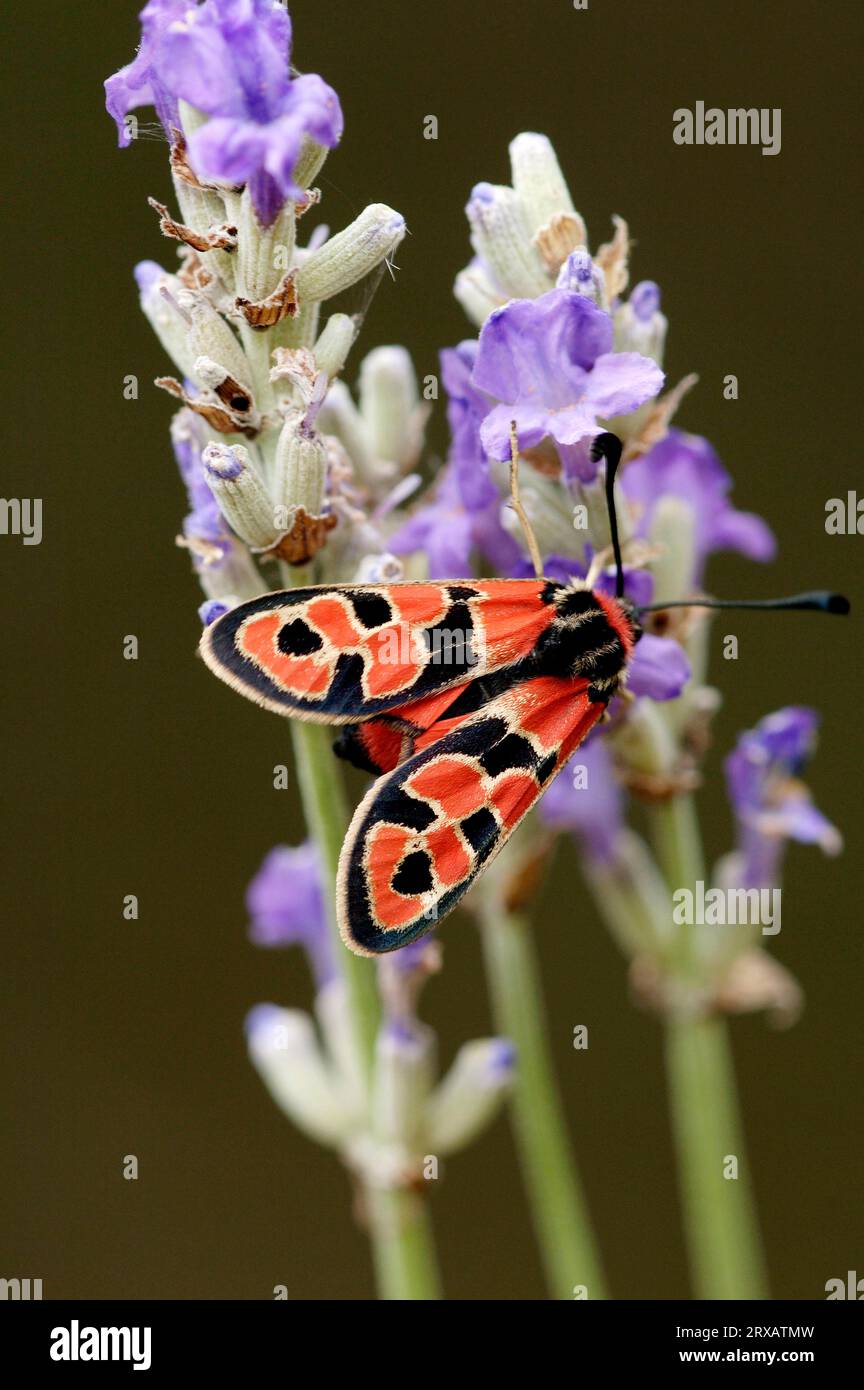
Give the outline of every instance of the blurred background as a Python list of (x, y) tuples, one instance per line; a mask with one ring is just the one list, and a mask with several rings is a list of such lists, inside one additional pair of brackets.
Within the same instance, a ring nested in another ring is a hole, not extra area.
[[(45, 1298), (269, 1298), (278, 1282), (295, 1298), (363, 1299), (373, 1292), (365, 1238), (351, 1223), (349, 1182), (333, 1157), (300, 1138), (276, 1109), (246, 1059), (241, 1021), (258, 1000), (306, 1006), (310, 990), (301, 954), (258, 951), (246, 941), (243, 890), (268, 848), (302, 836), (296, 794), (272, 789), (273, 764), (290, 761), (287, 724), (230, 695), (196, 660), (198, 588), (175, 541), (185, 504), (167, 440), (171, 403), (148, 383), (168, 366), (138, 307), (131, 271), (138, 259), (171, 257), (144, 198), (169, 196), (165, 144), (143, 140), (121, 153), (102, 103), (102, 79), (131, 58), (138, 33), (135, 0), (8, 8), (5, 152), (10, 200), (4, 231), (5, 495), (44, 498), (44, 541), (37, 548), (0, 538), (4, 601), (5, 938), (2, 995), (1, 1275), (43, 1278)], [(631, 276), (657, 280), (670, 323), (667, 374), (700, 373), (678, 423), (710, 438), (736, 479), (736, 503), (769, 519), (782, 546), (771, 568), (719, 556), (708, 579), (721, 594), (771, 594), (824, 585), (849, 591), (859, 609), (844, 625), (803, 616), (739, 620), (740, 660), (713, 666), (725, 697), (699, 803), (711, 859), (729, 847), (732, 828), (720, 769), (736, 734), (785, 702), (815, 704), (824, 714), (821, 748), (808, 776), (818, 803), (847, 836), (840, 861), (797, 846), (789, 856), (782, 931), (771, 947), (806, 989), (807, 1011), (793, 1031), (774, 1034), (759, 1016), (732, 1023), (741, 1094), (775, 1295), (820, 1299), (827, 1279), (864, 1269), (861, 1236), (861, 538), (825, 535), (825, 500), (860, 485), (860, 187), (853, 182), (861, 9), (853, 0), (664, 0), (594, 0), (581, 12), (567, 0), (405, 3), (293, 0), (296, 63), (337, 88), (347, 117), (344, 141), (323, 170), (321, 218), (337, 229), (375, 199), (400, 209), (411, 230), (375, 300), (346, 379), (375, 344), (405, 342), (421, 375), (437, 371), (437, 349), (470, 335), (450, 285), (469, 255), (463, 205), (476, 181), (508, 182), (507, 142), (524, 128), (552, 137), (595, 246), (620, 212), (637, 240)], [(582, 890), (575, 851), (563, 846), (536, 912), (553, 1039), (567, 1113), (616, 1297), (669, 1298), (687, 1294), (657, 1023), (628, 1002), (624, 966)], [(432, 1212), (450, 1299), (536, 1299), (545, 1296), (505, 1118), (449, 1166)], [(439, 1030), (443, 1058), (490, 1027), (478, 942), (465, 916), (445, 928), (445, 969), (425, 993), (424, 1015)], [(754, 147), (682, 148), (672, 143), (672, 111), (705, 104), (782, 108), (782, 153), (767, 159)], [(443, 400), (430, 427), (431, 455), (446, 449)], [(123, 635), (138, 635), (139, 661), (122, 660)], [(139, 895), (139, 921), (123, 921), (122, 898)], [(123, 1181), (123, 1155), (138, 1155), (139, 1181)], [(589, 1050), (571, 1049), (575, 1024), (589, 1025)], [(740, 399), (723, 400), (725, 374), (739, 376)], [(127, 373), (142, 382), (137, 402), (122, 397)], [(439, 117), (439, 140), (422, 139), (426, 115)]]

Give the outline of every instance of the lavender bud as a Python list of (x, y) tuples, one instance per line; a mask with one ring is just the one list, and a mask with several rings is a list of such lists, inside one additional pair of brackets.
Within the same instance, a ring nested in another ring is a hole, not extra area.
[(541, 134), (526, 132), (517, 136), (509, 145), (513, 186), (526, 211), (531, 232), (538, 230), (558, 213), (575, 213), (570, 193), (560, 168), (554, 148), (548, 138)]
[(494, 1118), (512, 1084), (516, 1059), (513, 1047), (506, 1039), (486, 1039), (469, 1042), (461, 1047), (449, 1071), (428, 1100), (426, 1118), (426, 1134), (432, 1151), (443, 1157), (467, 1146)]
[(278, 537), (273, 502), (251, 462), (248, 452), (244, 447), (210, 443), (202, 453), (206, 481), (225, 519), (240, 538), (255, 550), (266, 550), (272, 547)]
[(343, 367), (357, 335), (357, 324), (353, 318), (341, 313), (330, 315), (324, 329), (315, 343), (314, 356), (317, 368), (329, 379), (336, 377)]
[(382, 1027), (377, 1043), (373, 1109), (373, 1127), (378, 1142), (399, 1144), (409, 1151), (418, 1146), (423, 1138), (423, 1117), (433, 1078), (435, 1045), (432, 1030), (415, 1021), (407, 1022), (391, 1020)]
[(300, 420), (295, 416), (285, 422), (277, 444), (274, 480), (274, 496), (279, 507), (289, 510), (302, 507), (310, 517), (319, 517), (322, 512), (325, 490), (327, 457), (325, 444), (317, 434), (304, 434)]
[(275, 1102), (302, 1131), (322, 1144), (333, 1146), (340, 1142), (352, 1126), (353, 1118), (346, 1110), (344, 1102), (319, 1045), (312, 1021), (303, 1011), (282, 1009), (274, 1005), (259, 1005), (247, 1016), (246, 1031), (250, 1058)]
[(252, 372), (248, 361), (236, 337), (223, 318), (202, 294), (182, 288), (177, 297), (178, 306), (188, 317), (187, 341), (196, 358), (203, 357), (211, 359), (224, 369), (226, 373), (245, 386), (251, 382)]
[(135, 269), (135, 277), (139, 288), (141, 308), (164, 349), (183, 377), (193, 377), (196, 353), (188, 342), (188, 320), (179, 309), (178, 298), (183, 289), (180, 281), (152, 261), (138, 263)]
[(259, 223), (248, 185), (239, 200), (236, 286), (239, 294), (254, 303), (264, 300), (275, 290), (293, 261), (296, 238), (296, 218), (294, 204), (289, 201), (285, 203), (271, 225), (264, 227)]
[(668, 322), (660, 310), (660, 293), (657, 285), (650, 281), (643, 281), (635, 286), (626, 303), (622, 304), (614, 315), (615, 345), (616, 351), (635, 351), (651, 358), (662, 366)]
[(457, 275), (453, 288), (454, 295), (470, 320), (478, 326), (482, 326), (488, 316), (505, 302), (506, 297), (493, 283), (480, 259), (475, 257), (469, 265)]
[(362, 280), (393, 253), (402, 240), (406, 231), (404, 218), (384, 204), (372, 204), (348, 227), (335, 235), (304, 259), (297, 273), (296, 286), (302, 314), (304, 305), (329, 299)]
[(242, 601), (235, 595), (227, 595), (219, 599), (208, 599), (198, 606), (198, 616), (205, 627), (210, 625)]
[(511, 188), (482, 183), (474, 188), (466, 210), (471, 229), (471, 242), (476, 253), (487, 265), (492, 275), (510, 298), (533, 298), (544, 293), (550, 286), (540, 255), (531, 242), (532, 229), (521, 200)]
[(694, 513), (692, 507), (683, 499), (670, 494), (660, 498), (653, 510), (648, 537), (651, 544), (661, 548), (661, 553), (652, 566), (655, 579), (654, 601), (658, 602), (686, 597), (691, 591), (697, 560)]
[(361, 364), (359, 392), (361, 413), (368, 427), (374, 453), (379, 460), (394, 463), (400, 471), (411, 468), (419, 458), (423, 445), (424, 429), (429, 407), (420, 401), (416, 376), (408, 352), (402, 347), (386, 346), (375, 349), (366, 356)]
[(567, 290), (585, 296), (603, 309), (607, 306), (605, 277), (586, 250), (582, 248), (569, 254), (561, 267), (556, 283), (557, 288)]

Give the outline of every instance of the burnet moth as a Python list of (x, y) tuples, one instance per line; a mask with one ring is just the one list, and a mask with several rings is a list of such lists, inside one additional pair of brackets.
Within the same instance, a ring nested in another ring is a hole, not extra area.
[(583, 584), (545, 580), (540, 555), (519, 498), (514, 426), (511, 471), (512, 498), (534, 566), (536, 578), (317, 586), (270, 593), (234, 608), (205, 629), (201, 643), (202, 657), (217, 676), (252, 700), (283, 715), (343, 727), (333, 751), (377, 778), (357, 808), (341, 852), (337, 883), (338, 922), (346, 945), (360, 955), (374, 955), (402, 947), (431, 930), (451, 911), (600, 719), (611, 699), (623, 686), (644, 613), (682, 606), (850, 611), (842, 595), (818, 592), (776, 600), (671, 602), (638, 609), (624, 596), (624, 575), (612, 487), (623, 446), (610, 432), (598, 435), (593, 444), (594, 459), (606, 459), (605, 485), (616, 574), (615, 598)]

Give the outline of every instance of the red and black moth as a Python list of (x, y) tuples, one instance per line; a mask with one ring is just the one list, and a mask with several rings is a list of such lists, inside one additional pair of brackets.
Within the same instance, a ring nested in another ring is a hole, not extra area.
[[(615, 598), (577, 584), (565, 585), (544, 579), (530, 528), (527, 535), (538, 578), (323, 586), (270, 593), (234, 608), (204, 630), (200, 652), (214, 673), (253, 701), (284, 715), (343, 727), (334, 747), (337, 754), (378, 777), (355, 813), (340, 856), (337, 887), (339, 925), (345, 943), (358, 954), (375, 955), (405, 946), (435, 927), (452, 910), (603, 715), (607, 705), (626, 679), (628, 663), (641, 634), (640, 611), (623, 596), (623, 574), (612, 490), (622, 445), (614, 435), (602, 434), (595, 441), (596, 456), (606, 458), (606, 486), (617, 578)], [(833, 612), (849, 611), (841, 596), (820, 593), (742, 606), (813, 608)], [(514, 449), (512, 501), (525, 524), (518, 495)]]

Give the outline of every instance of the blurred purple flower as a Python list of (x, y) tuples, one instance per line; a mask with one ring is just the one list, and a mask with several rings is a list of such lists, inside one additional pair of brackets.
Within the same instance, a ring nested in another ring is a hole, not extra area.
[(637, 533), (641, 536), (648, 534), (656, 505), (662, 498), (672, 496), (687, 503), (693, 514), (696, 560), (692, 582), (693, 588), (701, 586), (706, 558), (716, 550), (734, 550), (754, 560), (767, 561), (775, 557), (776, 543), (769, 526), (757, 515), (736, 510), (727, 498), (733, 483), (710, 444), (703, 438), (673, 429), (645, 455), (628, 464), (621, 472), (621, 487), (628, 501), (638, 510)]
[(598, 468), (585, 451), (572, 448), (599, 431), (598, 416), (605, 420), (631, 412), (658, 393), (665, 376), (653, 361), (636, 353), (614, 353), (612, 318), (586, 297), (558, 288), (532, 300), (514, 300), (491, 314), (482, 328), (472, 380), (474, 385), (501, 403), (490, 410), (480, 430), (483, 446), (490, 457), (504, 461), (510, 454), (510, 424), (515, 419), (520, 448), (536, 447), (546, 436), (553, 438), (561, 451), (566, 472), (574, 470), (584, 482), (595, 478)]
[(178, 97), (212, 118), (190, 134), (188, 143), (190, 163), (199, 175), (237, 185), (247, 184), (259, 221), (269, 227), (287, 199), (304, 196), (292, 175), (305, 137), (332, 148), (338, 143), (344, 126), (337, 94), (315, 73), (292, 79), (289, 69), (291, 23), (285, 7), (271, 0), (208, 0), (202, 5), (163, 3), (149, 6), (141, 14), (146, 33), (138, 59), (106, 83), (108, 106), (117, 121), (123, 144), (123, 118), (131, 100), (136, 106), (153, 99), (163, 123), (177, 123), (176, 104)]
[(616, 856), (619, 835), (623, 827), (623, 792), (615, 776), (612, 757), (605, 739), (594, 734), (576, 753), (546, 792), (539, 805), (540, 818), (550, 827), (575, 833), (587, 856), (602, 866), (611, 863)]
[(738, 846), (742, 861), (742, 887), (769, 887), (778, 881), (786, 840), (819, 845), (826, 854), (837, 854), (843, 846), (839, 832), (813, 804), (808, 790), (799, 778), (815, 746), (819, 717), (811, 708), (789, 706), (765, 717), (754, 729), (742, 734), (725, 764), (728, 791), (738, 824)]
[(388, 548), (399, 555), (423, 550), (427, 557), (430, 579), (457, 578), (472, 574), (473, 550), (481, 551), (497, 574), (508, 574), (522, 555), (518, 543), (502, 525), (500, 519), (501, 501), (496, 491), (491, 502), (476, 511), (467, 510), (456, 466), (452, 462), (442, 471), (432, 500), (422, 504), (388, 541)]
[(336, 977), (336, 964), (326, 914), (319, 856), (314, 844), (307, 842), (295, 848), (280, 846), (269, 852), (247, 890), (246, 905), (251, 919), (249, 933), (251, 940), (261, 946), (300, 945), (306, 950), (318, 989)]

